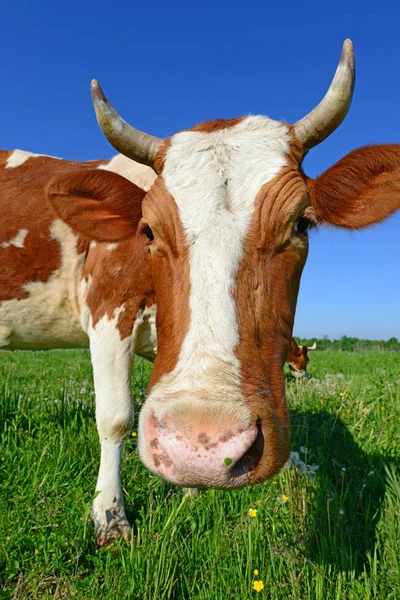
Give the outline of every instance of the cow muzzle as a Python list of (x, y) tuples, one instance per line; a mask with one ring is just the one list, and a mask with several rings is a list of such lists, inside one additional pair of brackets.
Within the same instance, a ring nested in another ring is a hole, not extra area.
[(141, 428), (140, 451), (142, 461), (149, 470), (176, 485), (188, 487), (211, 487), (217, 489), (231, 489), (246, 486), (250, 482), (252, 471), (258, 467), (264, 453), (265, 435), (260, 421), (244, 428), (240, 424), (231, 418), (224, 420), (223, 416), (210, 422), (196, 423), (189, 418), (177, 423), (171, 418), (158, 418), (152, 412), (141, 419)]

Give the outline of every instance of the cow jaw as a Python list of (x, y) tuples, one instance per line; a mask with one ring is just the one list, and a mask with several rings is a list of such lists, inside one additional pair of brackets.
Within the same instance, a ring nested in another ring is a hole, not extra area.
[[(238, 487), (270, 477), (285, 463), (289, 447), (289, 430), (286, 411), (282, 407), (282, 392), (268, 390), (267, 395), (273, 397), (273, 402), (258, 400), (259, 393), (265, 400), (266, 392), (255, 387), (251, 392), (245, 391), (244, 370), (240, 351), (242, 337), (240, 313), (249, 308), (237, 298), (238, 274), (242, 269), (249, 229), (259, 208), (257, 204), (260, 191), (287, 168), (290, 151), (290, 133), (287, 125), (262, 117), (248, 117), (222, 126), (218, 123), (206, 125), (175, 135), (167, 148), (157, 193), (160, 197), (161, 186), (176, 208), (174, 230), (182, 229), (186, 247), (188, 268), (177, 277), (188, 294), (181, 294), (182, 317), (181, 342), (172, 361), (165, 351), (164, 317), (158, 323), (159, 353), (156, 359), (150, 393), (140, 417), (140, 452), (143, 462), (149, 469), (174, 483), (185, 486)], [(143, 205), (144, 218), (156, 233), (153, 256), (163, 246), (157, 243), (157, 201), (150, 192)], [(160, 314), (166, 289), (174, 284), (167, 282), (160, 288), (157, 269), (153, 271)], [(173, 261), (170, 256), (158, 270), (165, 273)], [(229, 441), (223, 442), (224, 434), (229, 432)], [(290, 339), (290, 327), (285, 336)], [(264, 378), (259, 387), (266, 386)], [(247, 293), (254, 293), (249, 285)]]

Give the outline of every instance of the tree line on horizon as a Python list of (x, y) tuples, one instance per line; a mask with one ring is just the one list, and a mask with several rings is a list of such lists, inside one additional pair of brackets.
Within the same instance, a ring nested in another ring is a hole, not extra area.
[(362, 351), (381, 352), (385, 351), (400, 352), (400, 341), (395, 337), (393, 337), (388, 340), (373, 340), (354, 338), (356, 337), (343, 336), (338, 339), (330, 340), (326, 334), (320, 338), (301, 338), (294, 336), (294, 338), (299, 345), (303, 345), (312, 346), (315, 341), (317, 345), (317, 350), (326, 351), (346, 351), (353, 352)]

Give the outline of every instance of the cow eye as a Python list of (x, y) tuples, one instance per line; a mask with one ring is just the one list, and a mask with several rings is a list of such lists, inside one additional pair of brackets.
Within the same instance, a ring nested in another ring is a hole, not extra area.
[(298, 219), (299, 220), (295, 223), (294, 230), (295, 233), (300, 235), (305, 233), (312, 227), (314, 223), (309, 219), (304, 216), (303, 216)]
[(146, 235), (148, 239), (152, 241), (154, 240), (154, 236), (152, 231), (150, 227), (149, 226), (145, 226), (142, 231)]

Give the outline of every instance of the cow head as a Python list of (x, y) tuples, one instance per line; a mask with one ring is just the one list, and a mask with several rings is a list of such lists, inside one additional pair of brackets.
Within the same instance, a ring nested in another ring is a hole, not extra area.
[(307, 370), (307, 366), (309, 362), (308, 352), (316, 350), (316, 343), (309, 347), (305, 345), (298, 346), (294, 338), (292, 338), (289, 353), (286, 361), (293, 376), (297, 379), (301, 378), (305, 375)]
[[(147, 239), (147, 249), (156, 291), (158, 351), (139, 425), (141, 459), (151, 471), (178, 485), (234, 488), (263, 481), (278, 471), (288, 459), (290, 444), (289, 416), (285, 400), (283, 367), (290, 346), (299, 282), (308, 252), (307, 230), (322, 221), (346, 227), (361, 227), (383, 219), (399, 205), (387, 191), (400, 163), (398, 146), (391, 151), (363, 149), (348, 156), (316, 180), (309, 179), (301, 169), (302, 158), (308, 150), (326, 138), (342, 122), (350, 106), (354, 82), (354, 56), (351, 42), (347, 39), (333, 82), (321, 103), (293, 126), (260, 115), (210, 122), (179, 133), (164, 141), (132, 128), (115, 112), (96, 82), (92, 82), (92, 94), (99, 124), (112, 145), (126, 156), (154, 167), (158, 177), (143, 199), (140, 226), (132, 225), (132, 233)], [(381, 193), (383, 200), (376, 205), (374, 195)]]

